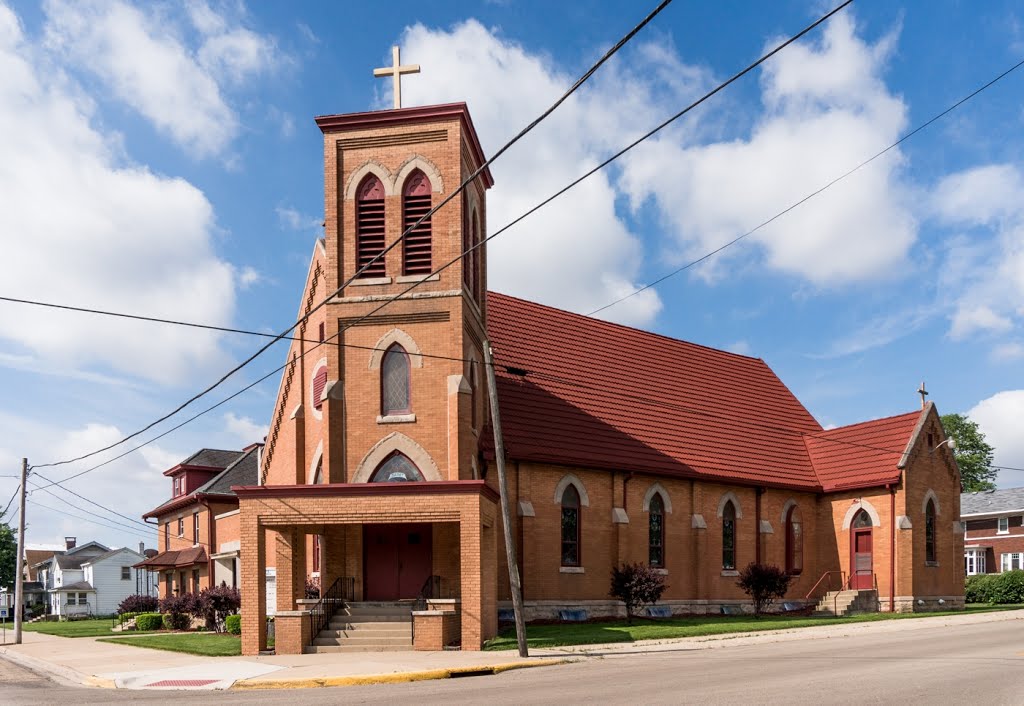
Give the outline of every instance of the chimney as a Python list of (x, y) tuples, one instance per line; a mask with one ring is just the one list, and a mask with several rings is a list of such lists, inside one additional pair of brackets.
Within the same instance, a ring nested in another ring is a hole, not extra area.
[(65, 538), (66, 550), (69, 551), (75, 548), (77, 543), (77, 538), (72, 536), (66, 536)]
[(139, 543), (139, 552), (137, 552), (141, 555), (145, 555), (145, 543), (141, 541)]

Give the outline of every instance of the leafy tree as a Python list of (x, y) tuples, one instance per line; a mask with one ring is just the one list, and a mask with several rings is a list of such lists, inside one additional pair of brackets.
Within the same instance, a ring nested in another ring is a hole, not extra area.
[(644, 564), (636, 563), (625, 563), (620, 567), (613, 567), (609, 595), (624, 602), (627, 614), (627, 623), (631, 624), (636, 609), (645, 604), (652, 604), (658, 601), (667, 587), (665, 583), (664, 575)]
[(7, 523), (0, 521), (0, 587), (13, 588), (15, 583), (17, 555), (17, 543), (16, 534)]
[(962, 492), (975, 492), (994, 489), (997, 470), (992, 467), (994, 448), (985, 441), (985, 435), (980, 430), (976, 422), (961, 414), (948, 414), (941, 416), (943, 427), (947, 435), (955, 440), (954, 456), (960, 469)]
[(750, 563), (741, 572), (736, 584), (753, 600), (755, 616), (759, 617), (771, 604), (776, 599), (784, 597), (794, 576), (788, 574), (782, 569), (774, 565)]

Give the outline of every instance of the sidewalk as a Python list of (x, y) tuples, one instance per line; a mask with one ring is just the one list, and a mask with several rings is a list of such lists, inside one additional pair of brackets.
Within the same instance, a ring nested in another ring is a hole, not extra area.
[(246, 657), (202, 657), (100, 642), (93, 638), (71, 639), (26, 632), (23, 646), (0, 646), (0, 656), (66, 682), (111, 688), (144, 689), (254, 689), (335, 686), (445, 678), (455, 673), (490, 674), (511, 669), (552, 665), (579, 660), (634, 655), (647, 652), (688, 651), (797, 640), (839, 638), (865, 633), (903, 631), (943, 626), (1024, 620), (1024, 610), (909, 619), (686, 638), (552, 648), (532, 650), (530, 658), (522, 659), (513, 651), (485, 652), (388, 652)]

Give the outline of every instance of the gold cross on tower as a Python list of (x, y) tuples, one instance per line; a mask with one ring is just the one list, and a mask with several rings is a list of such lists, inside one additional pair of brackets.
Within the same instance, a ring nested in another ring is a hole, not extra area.
[(393, 65), (389, 67), (376, 68), (374, 71), (374, 77), (393, 77), (393, 83), (394, 109), (401, 108), (401, 75), (419, 73), (420, 69), (420, 65), (408, 65), (404, 66), (400, 65), (400, 50), (398, 46), (394, 46), (392, 50), (393, 56)]

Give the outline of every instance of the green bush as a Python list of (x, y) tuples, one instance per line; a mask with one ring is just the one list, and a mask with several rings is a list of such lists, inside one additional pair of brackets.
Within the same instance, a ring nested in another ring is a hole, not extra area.
[(149, 631), (162, 629), (163, 621), (163, 616), (158, 613), (142, 613), (137, 616), (135, 621), (136, 629), (142, 631)]
[(766, 611), (773, 601), (784, 597), (794, 577), (775, 565), (750, 563), (741, 572), (736, 584), (752, 599), (754, 606), (754, 613), (757, 618)]
[(162, 619), (164, 628), (170, 630), (187, 630), (191, 625), (191, 617), (189, 614), (175, 613), (164, 613)]
[(968, 603), (991, 603), (992, 581), (997, 575), (982, 574), (966, 577), (965, 588), (965, 601)]
[(1012, 570), (994, 576), (992, 583), (991, 593), (989, 601), (995, 604), (1015, 604), (1024, 602), (1024, 570)]
[(241, 616), (236, 614), (237, 615), (228, 615), (225, 619), (225, 628), (228, 633), (236, 635), (240, 635), (241, 631)]

